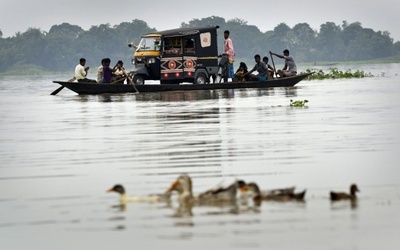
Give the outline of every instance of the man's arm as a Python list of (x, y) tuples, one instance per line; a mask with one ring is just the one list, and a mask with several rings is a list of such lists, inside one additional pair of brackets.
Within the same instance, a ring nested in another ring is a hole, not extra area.
[(285, 57), (283, 55), (277, 54), (273, 52), (269, 51), (271, 55), (274, 55), (278, 57), (283, 59)]
[(84, 68), (83, 65), (80, 69), (80, 74), (84, 77), (88, 76), (87, 75), (87, 73), (89, 69), (89, 67)]
[(256, 69), (256, 65), (252, 68), (254, 69), (252, 69), (243, 75), (247, 75), (253, 73)]

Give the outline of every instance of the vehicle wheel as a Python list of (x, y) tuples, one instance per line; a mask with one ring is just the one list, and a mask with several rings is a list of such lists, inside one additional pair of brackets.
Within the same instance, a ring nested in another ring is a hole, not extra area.
[(145, 82), (144, 77), (141, 75), (135, 75), (133, 79), (133, 83), (137, 85), (143, 85)]
[(194, 83), (197, 84), (206, 84), (208, 79), (206, 77), (204, 73), (199, 73), (196, 77)]

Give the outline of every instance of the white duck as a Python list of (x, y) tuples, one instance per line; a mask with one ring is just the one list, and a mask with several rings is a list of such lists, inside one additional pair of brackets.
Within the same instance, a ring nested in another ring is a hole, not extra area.
[(157, 202), (166, 201), (170, 198), (170, 194), (159, 194), (143, 196), (128, 196), (123, 186), (119, 184), (116, 184), (106, 192), (115, 192), (119, 194), (120, 194), (120, 202), (121, 204), (125, 204), (131, 202)]

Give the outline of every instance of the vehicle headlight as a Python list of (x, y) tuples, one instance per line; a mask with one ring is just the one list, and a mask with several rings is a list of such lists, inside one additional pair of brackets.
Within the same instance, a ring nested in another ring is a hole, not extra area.
[(156, 59), (154, 58), (149, 58), (148, 61), (149, 64), (152, 64), (156, 62)]

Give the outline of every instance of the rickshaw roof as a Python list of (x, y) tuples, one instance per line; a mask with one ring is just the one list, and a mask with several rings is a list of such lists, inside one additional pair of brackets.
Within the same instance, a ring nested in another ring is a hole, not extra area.
[(200, 33), (218, 29), (220, 27), (218, 26), (202, 26), (204, 27), (199, 27), (181, 28), (173, 29), (156, 32), (147, 34), (142, 37), (157, 36), (181, 36), (192, 35)]

